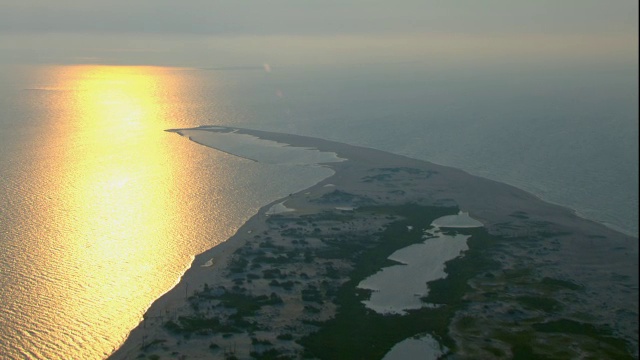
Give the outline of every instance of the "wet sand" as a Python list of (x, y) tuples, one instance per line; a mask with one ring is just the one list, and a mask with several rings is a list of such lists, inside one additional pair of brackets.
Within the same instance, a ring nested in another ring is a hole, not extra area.
[[(295, 329), (302, 336), (318, 329), (300, 323), (300, 319), (328, 320), (336, 315), (336, 304), (326, 303), (311, 317), (304, 314), (305, 303), (290, 290), (275, 288), (263, 279), (243, 283), (244, 291), (254, 295), (274, 293), (285, 302), (279, 310), (258, 312), (253, 318), (257, 323), (269, 323), (265, 330), (226, 337), (216, 335), (187, 337), (173, 333), (166, 328), (167, 321), (194, 314), (193, 296), (204, 288), (219, 286), (232, 287), (239, 274), (230, 271), (230, 267), (243, 249), (259, 247), (258, 234), (269, 239), (273, 246), (285, 249), (292, 245), (282, 233), (288, 229), (310, 234), (318, 232), (326, 235), (336, 231), (336, 223), (293, 225), (304, 217), (327, 213), (350, 213), (348, 209), (371, 205), (400, 205), (410, 203), (427, 206), (457, 207), (482, 223), (488, 233), (505, 239), (548, 236), (553, 246), (544, 241), (527, 248), (505, 245), (500, 262), (503, 269), (527, 261), (536, 268), (537, 276), (566, 279), (585, 288), (585, 294), (575, 306), (579, 311), (593, 314), (592, 322), (610, 326), (616, 335), (637, 346), (638, 272), (638, 240), (577, 216), (569, 209), (547, 203), (530, 194), (511, 186), (467, 174), (463, 171), (381, 151), (314, 138), (253, 130), (202, 127), (193, 129), (170, 130), (180, 134), (198, 133), (201, 138), (209, 132), (231, 131), (298, 147), (312, 148), (324, 152), (334, 153), (345, 161), (323, 163), (335, 174), (309, 188), (264, 206), (227, 241), (197, 256), (178, 284), (152, 304), (139, 326), (133, 330), (123, 345), (111, 357), (115, 359), (135, 359), (141, 354), (157, 354), (163, 358), (223, 358), (231, 353), (240, 358), (250, 358), (250, 352), (269, 348), (255, 341), (256, 337), (266, 339), (294, 357), (300, 357), (302, 347), (297, 343), (276, 338), (275, 334), (286, 329)], [(374, 233), (397, 218), (368, 218), (355, 212), (349, 223), (342, 228), (364, 234)], [(291, 272), (306, 275), (295, 286), (302, 289), (321, 280), (323, 273), (314, 268), (314, 262), (282, 265)], [(457, 343), (461, 355), (473, 353), (479, 337), (452, 326), (451, 335)], [(284, 213), (270, 215), (266, 213), (275, 205), (279, 209), (293, 209)], [(329, 266), (340, 269), (349, 265), (335, 259)], [(320, 248), (323, 244), (315, 244), (313, 236), (309, 236), (308, 248)], [(475, 309), (473, 315), (491, 317), (491, 312)], [(275, 215), (287, 217), (280, 223), (270, 222)], [(213, 338), (221, 350), (212, 349)], [(481, 287), (480, 282), (470, 281), (473, 286)], [(347, 280), (335, 279), (337, 286)], [(246, 276), (251, 272), (247, 270), (239, 275)]]

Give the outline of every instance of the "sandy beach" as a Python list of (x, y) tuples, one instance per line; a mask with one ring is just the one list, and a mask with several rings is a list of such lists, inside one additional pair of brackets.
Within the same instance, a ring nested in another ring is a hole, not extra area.
[[(265, 205), (227, 241), (195, 257), (192, 264), (176, 286), (153, 303), (138, 326), (132, 330), (124, 344), (111, 355), (112, 359), (161, 358), (207, 359), (212, 358), (295, 358), (332, 358), (331, 350), (321, 354), (314, 346), (325, 325), (346, 316), (345, 296), (359, 297), (353, 304), (361, 304), (371, 292), (350, 290), (358, 276), (367, 277), (381, 269), (362, 270), (361, 257), (384, 247), (386, 237), (401, 234), (415, 244), (430, 228), (431, 219), (411, 218), (401, 211), (411, 205), (435, 218), (463, 211), (485, 226), (479, 229), (458, 230), (471, 240), (468, 250), (445, 270), (450, 276), (440, 280), (463, 284), (454, 304), (442, 299), (438, 285), (423, 302), (441, 304), (439, 309), (418, 309), (415, 314), (447, 314), (443, 327), (417, 332), (404, 337), (432, 335), (460, 358), (472, 357), (509, 358), (522, 349), (516, 345), (524, 341), (534, 354), (554, 356), (588, 355), (606, 358), (621, 353), (637, 359), (638, 331), (638, 240), (576, 216), (572, 211), (543, 201), (515, 187), (470, 175), (463, 171), (380, 151), (309, 137), (225, 127), (204, 127), (170, 130), (206, 146), (216, 146), (206, 142), (207, 134), (234, 133), (331, 154), (340, 160), (321, 163), (335, 173), (307, 189)], [(398, 339), (390, 339), (372, 353), (380, 358), (403, 339), (398, 333)], [(380, 316), (381, 321), (406, 321), (414, 312), (392, 318), (358, 311), (365, 316)], [(479, 258), (489, 265), (474, 273), (466, 262)], [(490, 238), (490, 246), (474, 242), (474, 238)], [(405, 246), (400, 244), (379, 258), (383, 259)], [(593, 331), (572, 331), (575, 324)], [(504, 334), (506, 328), (513, 334), (522, 334), (521, 339)]]

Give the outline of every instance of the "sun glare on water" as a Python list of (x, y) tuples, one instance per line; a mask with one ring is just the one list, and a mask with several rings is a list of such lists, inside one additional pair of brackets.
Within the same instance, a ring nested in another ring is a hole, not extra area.
[[(57, 138), (67, 138), (67, 143), (61, 149), (60, 180), (51, 191), (63, 201), (65, 221), (52, 221), (71, 225), (71, 234), (64, 232), (59, 241), (61, 259), (72, 284), (74, 278), (91, 279), (90, 286), (77, 289), (63, 297), (71, 303), (65, 310), (78, 311), (77, 318), (87, 317), (87, 312), (94, 312), (105, 320), (105, 332), (123, 333), (131, 324), (133, 314), (122, 313), (121, 299), (150, 302), (149, 295), (154, 289), (165, 288), (176, 279), (160, 279), (153, 273), (159, 271), (157, 257), (162, 256), (167, 244), (163, 241), (171, 231), (172, 220), (179, 216), (175, 198), (169, 194), (176, 165), (160, 137), (165, 135), (162, 131), (168, 116), (159, 99), (171, 84), (164, 84), (166, 70), (160, 68), (142, 67), (79, 66), (63, 69), (61, 88), (73, 89), (62, 105), (67, 116), (58, 129), (61, 133)], [(102, 304), (75, 302), (86, 297), (102, 299)], [(91, 292), (88, 296), (81, 295), (83, 291)]]
[[(170, 155), (157, 136), (162, 131), (163, 110), (158, 103), (155, 92), (159, 91), (160, 85), (154, 68), (80, 67), (80, 78), (72, 77), (76, 89), (72, 109), (73, 115), (68, 123), (69, 141), (74, 143), (65, 154), (65, 171), (73, 176), (71, 183), (63, 189), (74, 202), (77, 215), (85, 240), (91, 238), (95, 248), (84, 250), (98, 253), (116, 262), (140, 261), (135, 253), (123, 254), (121, 249), (130, 247), (132, 241), (138, 242), (166, 232), (166, 220), (171, 214), (170, 198), (165, 197), (158, 185), (165, 185), (172, 177), (173, 168)], [(158, 244), (140, 244), (144, 249)]]
[[(158, 240), (169, 231), (167, 219), (173, 218), (172, 198), (167, 196), (161, 188), (172, 180), (174, 168), (170, 155), (156, 135), (161, 134), (163, 111), (158, 103), (156, 93), (161, 88), (155, 68), (101, 67), (81, 67), (74, 70), (79, 72), (79, 77), (72, 77), (72, 88), (76, 89), (68, 125), (69, 141), (74, 143), (65, 150), (63, 170), (70, 180), (60, 191), (72, 204), (77, 241), (68, 245), (76, 247), (70, 253), (74, 257), (98, 259), (102, 265), (83, 262), (87, 267), (83, 270), (93, 273), (97, 267), (111, 268), (118, 263), (137, 268), (135, 272), (147, 270), (154, 261), (146, 257), (162, 244)], [(112, 297), (115, 291), (132, 291), (125, 287), (133, 273), (114, 272), (110, 274), (112, 285), (119, 284), (118, 289), (106, 285), (104, 291)]]

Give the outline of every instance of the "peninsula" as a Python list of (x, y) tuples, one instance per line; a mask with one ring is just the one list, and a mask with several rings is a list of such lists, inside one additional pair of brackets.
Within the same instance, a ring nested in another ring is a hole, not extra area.
[(302, 163), (331, 168), (333, 174), (311, 187), (264, 206), (227, 241), (195, 257), (191, 267), (173, 289), (155, 301), (121, 347), (110, 356), (114, 359), (291, 359), (308, 358), (331, 359), (397, 359), (412, 355), (429, 359), (454, 355), (458, 358), (638, 358), (638, 240), (576, 215), (572, 210), (545, 202), (515, 187), (470, 175), (463, 171), (373, 149), (302, 136), (219, 126), (169, 130), (201, 144), (257, 161), (280, 157), (245, 151), (253, 145), (308, 151), (296, 158)]

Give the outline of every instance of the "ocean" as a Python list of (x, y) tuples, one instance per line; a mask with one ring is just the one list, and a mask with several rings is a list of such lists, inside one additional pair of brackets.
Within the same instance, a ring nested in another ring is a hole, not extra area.
[(320, 168), (261, 164), (199, 146), (164, 129), (216, 124), (312, 136), (378, 149), (463, 169), (473, 174), (514, 185), (551, 202), (572, 208), (580, 215), (638, 237), (638, 107), (637, 64), (589, 62), (579, 64), (555, 63), (434, 64), (414, 62), (284, 66), (270, 65), (209, 69), (99, 65), (3, 66), (0, 70), (0, 244), (0, 354), (9, 358), (104, 358), (112, 352), (140, 320), (151, 302), (175, 285), (192, 260), (193, 256), (229, 238), (260, 206), (310, 186), (327, 175)]

